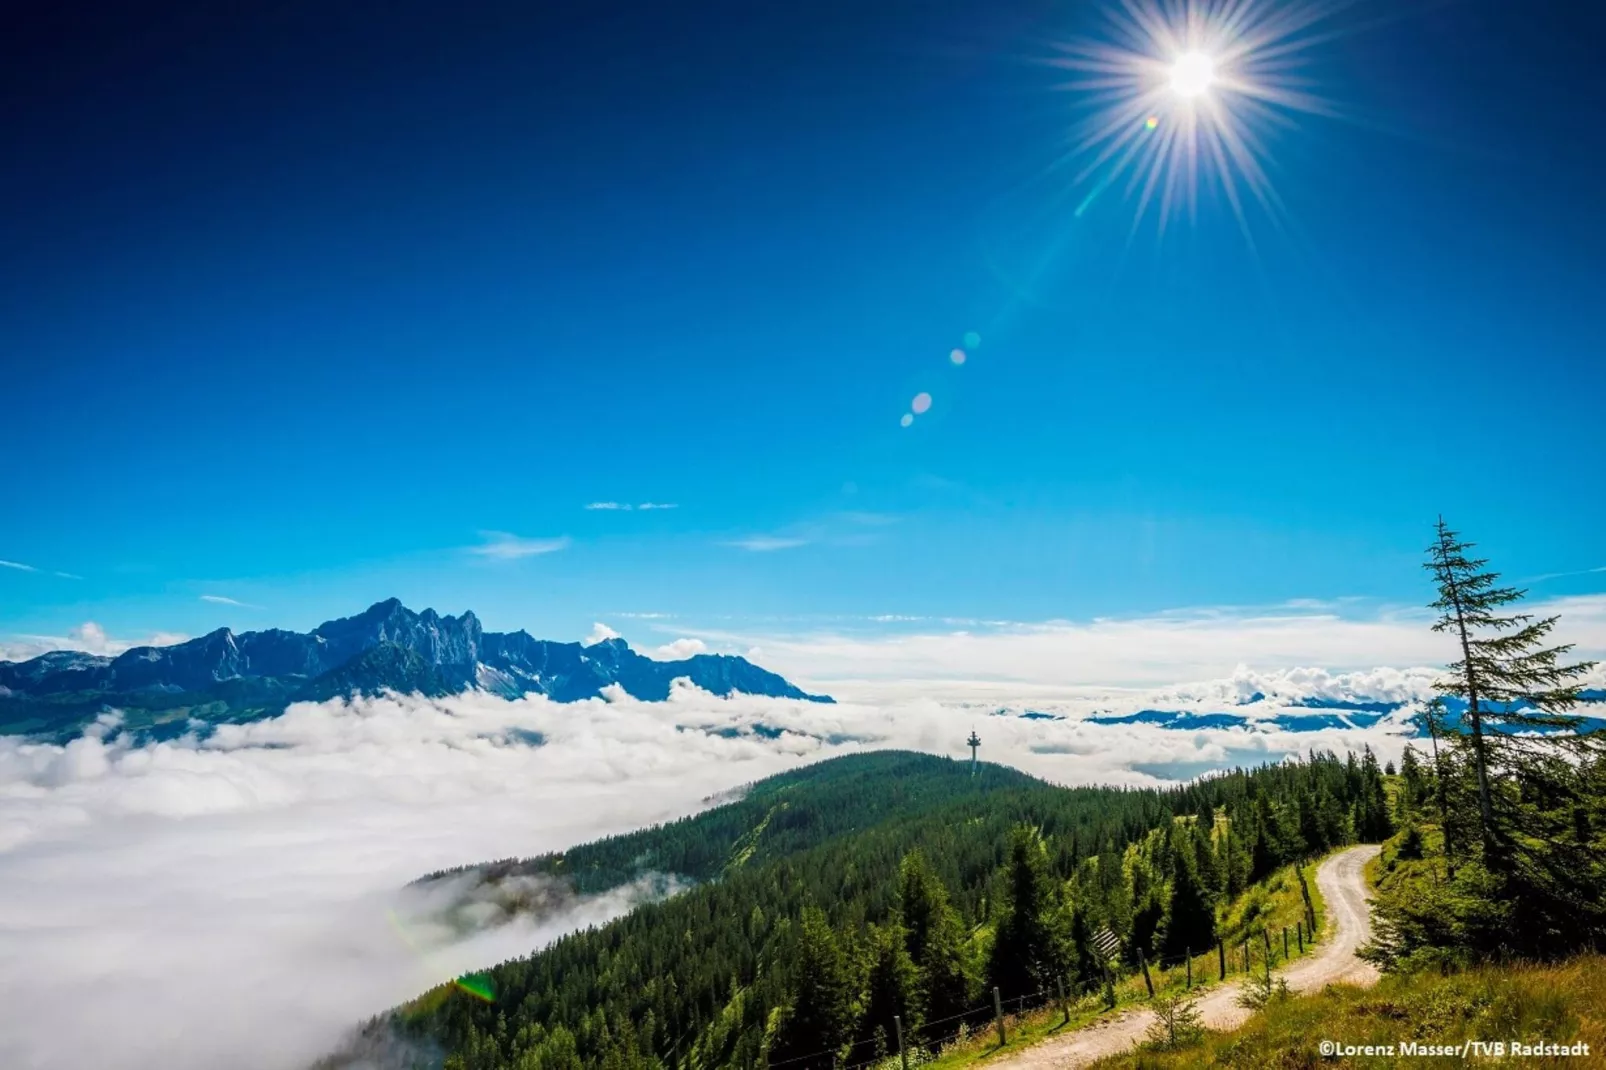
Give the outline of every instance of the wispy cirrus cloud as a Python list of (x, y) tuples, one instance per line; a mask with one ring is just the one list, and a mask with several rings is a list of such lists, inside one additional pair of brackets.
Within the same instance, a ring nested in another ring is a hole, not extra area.
[(69, 572), (53, 570), (43, 570), (30, 564), (8, 560), (0, 559), (0, 567), (23, 572), (38, 574), (48, 574), (60, 578), (75, 580), (82, 580), (81, 576)]
[(756, 535), (726, 541), (723, 545), (754, 552), (770, 552), (805, 546), (811, 541), (807, 538), (796, 536)]
[(626, 502), (606, 501), (597, 501), (586, 504), (583, 508), (589, 511), (640, 511), (671, 510), (679, 508), (677, 503), (646, 502), (635, 504)]
[(725, 540), (722, 545), (757, 552), (770, 552), (813, 544), (832, 547), (847, 547), (867, 545), (881, 540), (885, 529), (899, 522), (900, 518), (894, 514), (865, 511), (842, 511), (797, 523), (784, 525), (771, 531)]
[(1568, 571), (1549, 573), (1528, 577), (1518, 580), (1519, 583), (1538, 583), (1556, 579), (1606, 573), (1606, 566), (1597, 567)]
[(263, 607), (222, 595), (210, 594), (203, 594), (199, 596), (199, 600), (207, 603), (231, 606), (236, 607), (258, 609)]
[(562, 551), (572, 544), (568, 536), (543, 539), (524, 538), (507, 532), (491, 531), (481, 531), (481, 535), (486, 541), (480, 545), (467, 548), (469, 553), (494, 560), (511, 560)]

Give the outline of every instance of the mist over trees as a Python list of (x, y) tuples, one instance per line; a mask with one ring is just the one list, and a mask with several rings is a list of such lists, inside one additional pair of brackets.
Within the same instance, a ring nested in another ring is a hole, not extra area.
[(1354, 842), (1389, 842), (1389, 866), (1402, 877), (1378, 896), (1376, 941), (1365, 953), (1389, 969), (1503, 957), (1554, 957), (1606, 944), (1606, 770), (1600, 734), (1572, 715), (1588, 665), (1547, 640), (1556, 622), (1509, 609), (1522, 599), (1441, 522), (1429, 553), (1436, 624), (1461, 650), (1418, 719), (1420, 738), (1386, 771), (1369, 748), (1342, 756), (1322, 752), (1250, 770), (1233, 770), (1169, 789), (1056, 788), (1010, 769), (891, 751), (836, 759), (754, 784), (740, 800), (684, 820), (537, 859), (483, 867), (489, 875), (539, 873), (591, 892), (615, 886), (650, 868), (698, 881), (691, 890), (487, 971), (491, 1002), (448, 985), (372, 1024), (446, 1052), (445, 1070), (716, 1067), (840, 1070), (896, 1051), (898, 1040), (929, 1049), (990, 1019), (993, 988), (1007, 1006), (1043, 1002), (1061, 985), (1088, 992), (1140, 964), (1175, 963), (1220, 941), (1227, 906), (1282, 868)]
[[(879, 752), (830, 761), (756, 784), (740, 801), (679, 822), (529, 862), (497, 864), (496, 872), (572, 873), (587, 889), (632, 877), (641, 861), (680, 860), (699, 869), (704, 882), (675, 898), (641, 907), (611, 924), (567, 936), (542, 952), (486, 971), (494, 1003), (452, 987), (436, 990), (376, 1025), (444, 1048), (447, 1070), (567, 1067), (707, 1066), (842, 1067), (895, 1049), (900, 1022), (908, 1045), (931, 1046), (991, 1019), (991, 988), (1013, 1005), (1043, 1003), (1060, 983), (1091, 990), (1143, 957), (1152, 965), (1214, 944), (1217, 910), (1259, 875), (1352, 841), (1382, 792), (1382, 775), (1371, 755), (1341, 758), (1328, 752), (1252, 770), (1236, 770), (1171, 790), (1054, 787), (1015, 771), (907, 753)], [(1094, 942), (1104, 928), (1120, 943), (1115, 961), (1106, 964)]]

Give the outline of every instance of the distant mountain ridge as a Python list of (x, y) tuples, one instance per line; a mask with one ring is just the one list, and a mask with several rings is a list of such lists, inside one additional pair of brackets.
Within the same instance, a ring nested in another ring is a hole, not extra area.
[(215, 723), (257, 719), (281, 711), (289, 702), (392, 691), (441, 696), (473, 688), (511, 697), (540, 693), (562, 703), (597, 697), (613, 683), (638, 700), (666, 700), (673, 680), (684, 677), (700, 688), (721, 695), (736, 693), (828, 702), (737, 656), (701, 654), (675, 661), (658, 661), (634, 652), (622, 638), (589, 645), (535, 639), (526, 632), (485, 632), (473, 612), (444, 617), (430, 608), (416, 613), (391, 597), (355, 616), (327, 621), (306, 634), (279, 629), (239, 633), (223, 628), (182, 644), (136, 647), (114, 657), (59, 650), (22, 662), (0, 661), (0, 733), (74, 735), (109, 707), (123, 710), (130, 726), (167, 734), (185, 730), (192, 720)]

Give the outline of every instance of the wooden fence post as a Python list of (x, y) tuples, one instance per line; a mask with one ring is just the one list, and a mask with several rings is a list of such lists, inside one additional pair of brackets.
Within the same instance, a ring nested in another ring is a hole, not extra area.
[(902, 1070), (909, 1070), (908, 1056), (906, 1051), (901, 1020), (901, 1016), (894, 1015), (894, 1021), (900, 1058), (902, 1066)]
[(1219, 969), (1219, 980), (1224, 980), (1227, 973), (1227, 968), (1225, 950), (1224, 937), (1220, 937), (1218, 941)]
[(1192, 978), (1191, 959), (1192, 961), (1191, 947), (1185, 951), (1186, 963), (1186, 978), (1185, 987), (1191, 990)]
[(1001, 1000), (999, 988), (995, 986), (993, 990), (993, 998), (999, 1043), (1001, 1047), (1007, 1044), (1007, 1039), (1002, 1011)]
[(1246, 974), (1251, 972), (1251, 965), (1249, 939), (1246, 937), (1243, 944), (1244, 970)]
[(1305, 950), (1304, 927), (1303, 919), (1297, 923), (1296, 933), (1298, 940), (1298, 949), (1302, 955)]
[(1066, 997), (1066, 990), (1064, 978), (1062, 977), (1057, 979), (1058, 994), (1064, 1020), (1063, 1024), (1068, 1024), (1070, 1020), (1069, 1007)]
[(1282, 929), (1282, 937), (1284, 957), (1285, 961), (1289, 958), (1289, 952), (1288, 931), (1286, 925)]
[(1272, 961), (1272, 949), (1269, 937), (1269, 931), (1263, 928), (1262, 932), (1266, 955), (1265, 968), (1267, 981), (1270, 982)]
[(1153, 998), (1155, 991), (1144, 952), (1139, 948), (1138, 952), (1141, 969), (1147, 989), (1149, 997)]

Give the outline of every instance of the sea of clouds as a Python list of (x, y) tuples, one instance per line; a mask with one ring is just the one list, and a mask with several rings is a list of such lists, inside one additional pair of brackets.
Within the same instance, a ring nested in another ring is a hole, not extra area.
[[(961, 756), (971, 727), (981, 731), (984, 755), (1061, 782), (1157, 783), (1156, 773), (1262, 761), (1315, 747), (1399, 749), (1401, 737), (1386, 728), (1294, 734), (1272, 728), (1194, 732), (1086, 722), (1084, 712), (1136, 708), (1152, 697), (1120, 692), (1031, 702), (1065, 720), (1023, 719), (1023, 707), (915, 696), (828, 706), (762, 698), (723, 699), (681, 686), (667, 703), (642, 703), (615, 691), (606, 699), (562, 706), (538, 697), (509, 701), (476, 693), (436, 700), (400, 696), (296, 706), (272, 721), (219, 728), (211, 737), (135, 745), (110, 718), (64, 747), (0, 738), (0, 1050), (0, 1066), (25, 1068), (298, 1067), (331, 1048), (353, 1024), (458, 973), (528, 952), (568, 929), (613, 917), (649, 893), (637, 887), (467, 934), (431, 922), (431, 910), (405, 884), (428, 871), (496, 858), (534, 854), (694, 812), (722, 792), (802, 763), (867, 748), (902, 747)], [(1244, 682), (1223, 681), (1195, 690), (1238, 693)]]
[[(760, 777), (839, 754), (892, 746), (966, 758), (969, 731), (980, 732), (983, 756), (1061, 783), (1157, 784), (1320, 749), (1373, 749), (1396, 760), (1406, 742), (1410, 709), (1432, 692), (1433, 669), (1311, 669), (1291, 660), (1299, 641), (1278, 638), (1259, 669), (1220, 662), (1231, 637), (1208, 619), (1160, 620), (1142, 634), (1121, 623), (1021, 628), (1004, 637), (963, 631), (875, 640), (763, 636), (760, 660), (838, 696), (835, 706), (755, 697), (720, 698), (680, 685), (666, 703), (641, 703), (614, 689), (603, 699), (566, 705), (472, 693), (440, 700), (398, 696), (294, 706), (279, 718), (170, 742), (133, 742), (110, 716), (64, 747), (0, 736), (0, 1067), (34, 1070), (197, 1070), (221, 1066), (290, 1070), (332, 1049), (356, 1023), (457, 974), (530, 952), (572, 928), (603, 921), (664, 890), (666, 874), (597, 898), (550, 897), (544, 913), (478, 929), (441, 923), (435, 889), (406, 888), (423, 873), (485, 860), (535, 854), (695, 812)], [(1406, 645), (1420, 622), (1373, 624), (1374, 634), (1296, 622), (1318, 656), (1354, 649), (1325, 663), (1444, 663), (1438, 648)], [(1408, 703), (1377, 725), (1291, 733), (1269, 719), (1307, 698)], [(1145, 709), (1234, 711), (1249, 722), (1239, 727), (1183, 731), (1144, 724), (1096, 724), (1087, 718)], [(1606, 647), (1606, 599), (1587, 602), (1580, 654)], [(1193, 677), (1176, 672), (1197, 659), (1217, 671)]]

